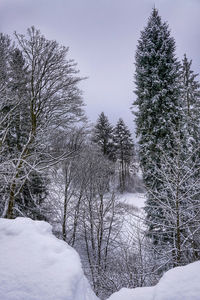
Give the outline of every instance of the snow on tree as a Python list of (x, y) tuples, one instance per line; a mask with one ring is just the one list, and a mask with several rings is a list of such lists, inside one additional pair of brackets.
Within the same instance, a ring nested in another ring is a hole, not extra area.
[(136, 117), (137, 135), (139, 138), (139, 153), (141, 166), (143, 173), (144, 182), (147, 189), (148, 196), (146, 204), (147, 223), (149, 226), (149, 234), (153, 239), (156, 244), (162, 242), (163, 246), (168, 244), (169, 238), (165, 225), (167, 221), (163, 207), (165, 203), (166, 199), (162, 197), (162, 192), (165, 187), (169, 200), (171, 196), (171, 191), (167, 190), (165, 179), (159, 170), (162, 166), (162, 156), (164, 152), (169, 158), (173, 157), (173, 152), (176, 148), (176, 137), (178, 131), (180, 134), (180, 138), (182, 138), (181, 128), (180, 124), (183, 117), (182, 114), (180, 72), (180, 65), (175, 55), (175, 40), (170, 36), (170, 32), (166, 23), (162, 21), (158, 13), (157, 9), (154, 8), (151, 14), (146, 27), (141, 33), (141, 37), (138, 43), (135, 59), (136, 70), (135, 77), (137, 99), (134, 103), (137, 107)]
[[(16, 48), (10, 52), (10, 56), (8, 61), (9, 65), (7, 86), (11, 101), (7, 101), (6, 97), (2, 100), (3, 107), (2, 105), (1, 115), (4, 116), (9, 112), (9, 118), (5, 118), (5, 120), (2, 124), (2, 129), (7, 128), (6, 134), (4, 138), (4, 147), (2, 147), (2, 154), (3, 156), (13, 162), (23, 149), (23, 145), (28, 141), (28, 133), (30, 129), (30, 121), (29, 108), (27, 104), (28, 90), (27, 91), (28, 77), (27, 67), (21, 51)], [(15, 216), (20, 215), (24, 215), (34, 218), (44, 218), (44, 212), (41, 211), (41, 205), (47, 193), (45, 180), (42, 175), (35, 171), (31, 171), (27, 180), (23, 183), (23, 187), (15, 197), (16, 199)], [(9, 188), (9, 183), (4, 182), (4, 188), (2, 192), (4, 196), (8, 196)], [(26, 176), (26, 172), (22, 169), (19, 176)]]
[[(184, 125), (187, 136), (187, 151), (194, 152), (198, 152), (196, 151), (200, 146), (199, 142), (200, 140), (200, 84), (196, 78), (199, 74), (195, 74), (191, 68), (192, 60), (188, 61), (187, 57), (185, 54), (182, 63), (181, 77), (182, 81), (183, 108), (184, 110)], [(200, 157), (200, 150), (199, 148), (198, 153)]]
[(109, 158), (113, 158), (113, 145), (112, 141), (113, 137), (112, 135), (113, 133), (113, 129), (111, 124), (110, 124), (108, 119), (106, 115), (105, 115), (103, 111), (99, 116), (96, 124), (94, 128), (93, 136), (92, 138), (93, 142), (94, 142), (99, 145), (103, 154), (108, 156)]
[(134, 154), (134, 145), (131, 136), (131, 134), (128, 128), (125, 124), (123, 120), (120, 118), (117, 123), (115, 128), (114, 129), (113, 133), (114, 151), (116, 160), (119, 162), (119, 182), (121, 193), (125, 190), (126, 183), (130, 175), (129, 173), (129, 169), (132, 158)]
[(176, 139), (177, 146), (172, 153), (171, 158), (167, 153), (163, 152), (161, 158), (161, 164), (158, 170), (155, 162), (156, 173), (151, 176), (155, 176), (163, 179), (163, 186), (162, 190), (149, 189), (148, 193), (152, 195), (157, 201), (156, 205), (152, 207), (156, 212), (162, 209), (163, 217), (158, 224), (157, 218), (155, 221), (151, 220), (148, 225), (151, 226), (162, 226), (163, 233), (160, 236), (156, 241), (155, 245), (156, 263), (158, 269), (167, 268), (171, 266), (183, 265), (186, 263), (192, 262), (200, 258), (199, 248), (200, 244), (199, 236), (200, 226), (200, 213), (199, 215), (200, 200), (199, 196), (200, 190), (200, 178), (198, 175), (200, 169), (196, 167), (196, 162), (191, 164), (192, 155), (185, 157), (185, 146), (177, 134)]
[(182, 73), (181, 71), (182, 87), (183, 109), (184, 111), (183, 126), (185, 134), (186, 143), (186, 147), (184, 155), (184, 161), (187, 162), (188, 168), (188, 174), (190, 174), (190, 177), (186, 185), (186, 190), (190, 189), (187, 195), (187, 200), (190, 204), (190, 212), (189, 216), (193, 216), (193, 221), (187, 227), (188, 242), (187, 245), (188, 249), (191, 249), (188, 252), (188, 258), (187, 262), (191, 262), (200, 258), (200, 254), (198, 250), (200, 241), (198, 237), (199, 235), (199, 222), (200, 218), (199, 214), (200, 204), (200, 191), (199, 187), (200, 179), (200, 84), (197, 79), (198, 74), (195, 74), (191, 68), (192, 60), (188, 60), (185, 54), (182, 63)]
[(121, 226), (122, 220), (122, 209), (118, 199), (113, 188), (114, 174), (114, 165), (100, 150), (98, 146), (91, 143), (85, 135), (79, 152), (73, 157), (68, 158), (67, 160), (60, 163), (61, 167), (57, 171), (55, 180), (52, 184), (56, 191), (52, 194), (59, 194), (60, 198), (55, 201), (51, 201), (54, 206), (55, 215), (52, 218), (57, 235), (76, 249), (79, 253), (83, 262), (85, 273), (90, 280), (96, 294), (100, 295), (102, 298), (111, 294), (115, 286), (112, 279), (111, 272), (116, 273), (112, 266), (113, 256), (113, 252), (116, 248), (118, 244), (117, 239)]
[[(5, 157), (5, 160), (1, 163), (3, 180), (9, 183), (8, 192), (2, 205), (3, 209), (2, 215), (8, 218), (13, 218), (16, 210), (20, 208), (16, 206), (16, 198), (22, 191), (26, 183), (32, 176), (33, 172), (41, 175), (45, 168), (68, 155), (65, 151), (57, 158), (51, 151), (51, 141), (53, 136), (63, 130), (67, 130), (73, 124), (83, 118), (83, 104), (80, 91), (77, 85), (80, 82), (81, 78), (77, 76), (76, 63), (72, 60), (67, 60), (68, 48), (61, 46), (55, 41), (47, 40), (40, 32), (33, 27), (27, 30), (27, 37), (23, 35), (15, 33), (19, 50), (15, 50), (12, 55), (10, 65), (11, 69), (11, 73), (7, 75), (9, 96), (3, 98), (4, 103), (11, 103), (7, 113), (3, 113), (6, 107), (1, 105), (1, 150), (5, 145), (5, 141), (11, 133), (13, 139), (17, 141), (12, 158)], [(9, 59), (6, 62), (9, 68)], [(10, 179), (8, 181), (8, 175), (10, 175)]]

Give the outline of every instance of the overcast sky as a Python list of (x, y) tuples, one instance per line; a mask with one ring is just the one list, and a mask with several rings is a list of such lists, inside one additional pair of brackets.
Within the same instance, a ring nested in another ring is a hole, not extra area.
[(89, 118), (94, 123), (99, 115), (103, 110), (110, 120), (114, 125), (121, 116), (133, 132), (133, 117), (130, 111), (130, 107), (135, 97), (133, 92), (134, 88), (133, 80), (134, 68), (134, 59), (137, 42), (141, 31), (144, 27), (154, 5), (158, 8), (163, 20), (168, 21), (172, 34), (176, 38), (177, 51), (177, 55), (181, 60), (184, 53), (187, 53), (188, 57), (193, 59), (193, 67), (196, 72), (200, 72), (200, 0), (0, 0), (0, 30), (4, 33), (12, 34), (15, 30), (20, 33), (25, 33), (27, 28), (33, 25), (40, 30), (49, 39), (56, 39), (59, 43), (70, 47), (70, 58), (73, 58), (78, 64), (81, 76), (90, 77), (82, 83), (81, 87), (84, 93), (84, 100), (86, 104), (86, 111)]

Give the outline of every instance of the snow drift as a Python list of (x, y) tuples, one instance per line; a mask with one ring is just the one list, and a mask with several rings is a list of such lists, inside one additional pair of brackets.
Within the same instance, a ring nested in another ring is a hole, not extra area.
[(51, 227), (48, 223), (41, 221), (33, 221), (27, 218), (19, 218), (12, 220), (0, 219), (0, 299), (5, 300), (98, 300), (92, 291), (83, 273), (79, 257), (75, 250), (62, 241), (53, 236)]
[[(133, 289), (123, 288), (118, 292), (117, 292), (110, 296), (107, 300), (152, 300), (154, 287), (144, 287), (142, 288), (137, 288)], [(173, 300), (175, 300), (174, 298)]]
[(178, 267), (173, 269), (166, 272), (157, 285), (153, 287), (149, 287), (130, 289), (123, 288), (118, 292), (114, 293), (108, 300), (200, 300), (200, 261), (198, 261), (183, 267)]
[[(48, 223), (41, 221), (33, 221), (27, 218), (19, 218), (12, 220), (0, 219), (0, 300), (98, 300), (92, 291), (83, 273), (79, 257), (76, 251), (62, 241), (53, 236), (51, 227)], [(108, 300), (200, 300), (200, 261), (182, 267), (178, 267), (166, 272), (157, 285), (153, 287), (148, 287), (131, 289), (123, 288), (118, 292), (113, 294)]]
[(200, 300), (200, 261), (198, 261), (187, 265), (183, 267), (177, 267), (166, 272), (159, 282), (155, 287), (155, 296), (152, 300)]

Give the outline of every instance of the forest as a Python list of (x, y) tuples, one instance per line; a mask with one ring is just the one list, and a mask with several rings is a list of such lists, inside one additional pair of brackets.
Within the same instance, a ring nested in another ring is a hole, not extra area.
[[(158, 10), (154, 7), (145, 27), (141, 32), (134, 59), (135, 69), (134, 76), (136, 100), (132, 104), (133, 121), (136, 125), (136, 138), (120, 115), (117, 123), (113, 125), (105, 112), (100, 112), (95, 124), (90, 124), (85, 112), (84, 96), (78, 85), (87, 78), (80, 77), (76, 62), (69, 58), (69, 48), (61, 45), (56, 40), (49, 40), (34, 26), (30, 27), (25, 34), (14, 33), (14, 38), (0, 32), (0, 201), (0, 218), (13, 219), (17, 217), (27, 217), (33, 220), (44, 220), (52, 225), (54, 235), (77, 250), (81, 258), (85, 274), (99, 299), (106, 299), (113, 293), (124, 287), (130, 288), (151, 286), (156, 284), (166, 270), (200, 260), (200, 85), (197, 74), (192, 70), (192, 60), (185, 54), (183, 58), (177, 58), (175, 40), (172, 36), (168, 25), (160, 16)], [(143, 210), (121, 200), (126, 194), (142, 194), (146, 200)]]

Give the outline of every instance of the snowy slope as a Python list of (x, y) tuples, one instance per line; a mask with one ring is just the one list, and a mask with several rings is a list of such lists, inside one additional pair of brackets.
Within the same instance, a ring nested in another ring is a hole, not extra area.
[(83, 274), (79, 257), (75, 250), (74, 250), (64, 242), (54, 237), (51, 231), (51, 227), (48, 223), (40, 221), (33, 221), (27, 218), (19, 218), (12, 220), (0, 219), (0, 299), (3, 300), (98, 300), (92, 291), (86, 279)]
[(178, 267), (168, 271), (164, 275), (161, 279), (156, 286), (147, 288), (147, 287), (142, 288), (128, 289), (123, 288), (118, 292), (114, 293), (108, 300), (200, 300), (200, 261), (198, 261), (183, 267)]

